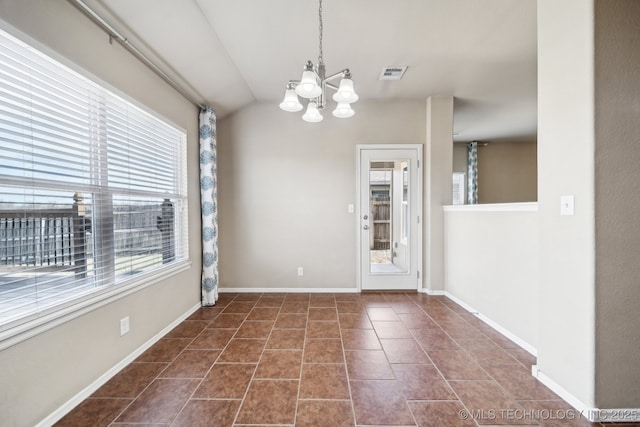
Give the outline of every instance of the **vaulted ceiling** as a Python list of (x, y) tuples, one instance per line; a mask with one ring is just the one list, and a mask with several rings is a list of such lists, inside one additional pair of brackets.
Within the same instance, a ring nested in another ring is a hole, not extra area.
[[(423, 100), (432, 95), (451, 95), (455, 97), (454, 126), (455, 141), (532, 138), (537, 134), (537, 77), (536, 0), (323, 0), (323, 52), (328, 74), (349, 68), (361, 100), (409, 99)], [(281, 101), (287, 80), (298, 79), (307, 59), (318, 62), (318, 0), (84, 0), (117, 29), (191, 92), (198, 101), (214, 106), (220, 118), (256, 101), (276, 105)], [(380, 81), (379, 76), (384, 66), (409, 66), (401, 81)]]

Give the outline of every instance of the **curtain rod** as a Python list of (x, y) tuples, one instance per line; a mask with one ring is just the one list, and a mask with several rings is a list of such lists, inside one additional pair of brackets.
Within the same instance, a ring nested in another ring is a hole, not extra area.
[(123, 36), (116, 30), (112, 26), (85, 3), (81, 0), (67, 0), (71, 3), (102, 28), (106, 32), (108, 33), (111, 39), (115, 38), (120, 43), (131, 53), (183, 96), (192, 103), (202, 109), (207, 108), (197, 100), (190, 92), (185, 89), (159, 67), (150, 59), (131, 43), (127, 38)]

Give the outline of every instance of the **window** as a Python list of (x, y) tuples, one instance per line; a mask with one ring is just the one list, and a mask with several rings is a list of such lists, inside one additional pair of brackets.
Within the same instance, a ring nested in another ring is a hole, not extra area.
[(460, 205), (465, 203), (465, 173), (459, 172), (454, 172), (452, 176), (452, 205)]
[(149, 113), (5, 33), (0, 32), (0, 201), (0, 330), (90, 297), (106, 289), (112, 289), (153, 272), (162, 272), (188, 259), (186, 169), (186, 132)]

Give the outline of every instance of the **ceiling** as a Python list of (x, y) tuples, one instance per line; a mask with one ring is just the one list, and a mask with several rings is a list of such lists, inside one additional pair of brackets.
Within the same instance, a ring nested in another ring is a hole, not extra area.
[[(378, 100), (399, 99), (422, 100), (434, 95), (454, 96), (454, 139), (458, 141), (535, 138), (537, 126), (537, 77), (536, 0), (323, 0), (323, 53), (328, 75), (349, 67), (360, 100)], [(213, 106), (220, 118), (254, 102), (273, 103), (275, 109), (282, 98), (287, 80), (298, 79), (307, 59), (317, 63), (319, 29), (317, 0), (84, 0), (87, 4), (108, 20), (117, 30), (190, 92), (201, 103)], [(379, 76), (384, 66), (409, 66), (402, 81), (380, 81)]]

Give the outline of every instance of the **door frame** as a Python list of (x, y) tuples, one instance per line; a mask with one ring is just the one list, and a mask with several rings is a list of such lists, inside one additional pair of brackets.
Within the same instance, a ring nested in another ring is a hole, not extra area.
[(417, 227), (411, 227), (416, 229), (417, 266), (416, 289), (419, 293), (422, 289), (423, 273), (423, 261), (422, 257), (423, 247), (423, 225), (424, 221), (423, 214), (423, 182), (424, 178), (423, 165), (423, 144), (358, 144), (356, 147), (356, 258), (357, 288), (358, 292), (362, 292), (362, 273), (363, 269), (362, 260), (362, 234), (363, 232), (361, 224), (362, 213), (361, 174), (361, 159), (363, 151), (372, 150), (417, 150), (418, 164), (418, 180), (417, 185), (418, 201), (416, 209), (417, 219)]

